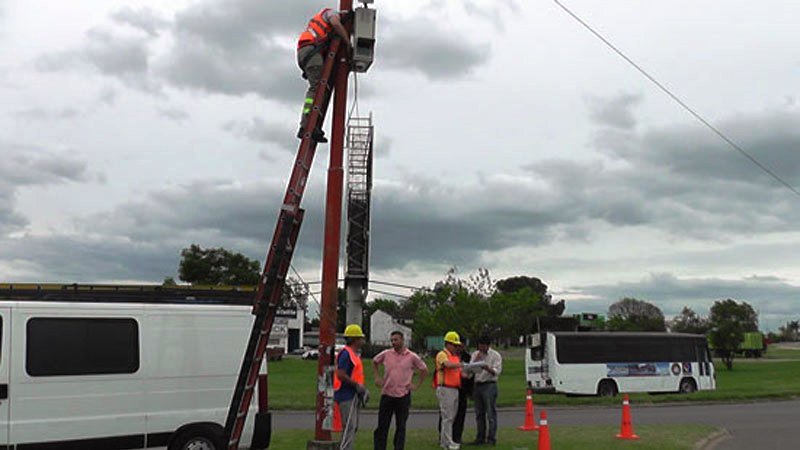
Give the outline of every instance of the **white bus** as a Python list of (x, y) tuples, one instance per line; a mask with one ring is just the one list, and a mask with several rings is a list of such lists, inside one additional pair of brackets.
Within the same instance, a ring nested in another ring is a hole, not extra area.
[(715, 372), (705, 336), (675, 333), (583, 332), (548, 332), (532, 336), (526, 359), (526, 376), (528, 385), (534, 392), (585, 395), (613, 396), (619, 393), (647, 392), (654, 393), (674, 392), (691, 393), (700, 390), (712, 390), (716, 388)]
[[(39, 294), (0, 287), (0, 449), (118, 449), (167, 448), (171, 450), (217, 450), (225, 447), (222, 437), (225, 420), (252, 323), (251, 307), (244, 303), (252, 295), (243, 293), (240, 305), (190, 292), (169, 295), (126, 292), (79, 292), (70, 294), (56, 290), (41, 289)], [(253, 420), (248, 420), (243, 441), (249, 444), (253, 434)]]

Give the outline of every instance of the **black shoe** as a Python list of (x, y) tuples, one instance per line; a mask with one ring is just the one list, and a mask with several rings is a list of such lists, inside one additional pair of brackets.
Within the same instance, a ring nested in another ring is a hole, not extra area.
[(311, 132), (311, 137), (315, 142), (320, 143), (326, 143), (329, 141), (328, 140), (325, 136), (325, 135), (324, 131), (319, 128), (317, 128)]

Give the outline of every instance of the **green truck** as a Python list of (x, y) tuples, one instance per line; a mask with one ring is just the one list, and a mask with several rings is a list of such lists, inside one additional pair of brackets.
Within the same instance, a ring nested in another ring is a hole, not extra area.
[[(767, 352), (767, 346), (765, 342), (764, 335), (760, 332), (745, 332), (742, 341), (740, 344), (736, 354), (747, 358), (760, 358)], [(709, 345), (715, 356), (721, 356), (720, 352), (715, 350), (711, 341), (709, 341)]]
[(748, 358), (750, 357), (759, 358), (767, 351), (763, 334), (759, 332), (748, 332), (744, 334), (743, 342), (740, 345), (738, 352)]

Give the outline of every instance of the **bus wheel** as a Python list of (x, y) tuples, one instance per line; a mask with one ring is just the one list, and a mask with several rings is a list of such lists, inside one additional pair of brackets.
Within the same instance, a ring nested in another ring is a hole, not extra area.
[(597, 395), (601, 397), (613, 397), (617, 395), (618, 391), (616, 384), (613, 380), (602, 380), (599, 384), (597, 390)]
[(688, 394), (693, 393), (697, 391), (697, 387), (695, 381), (690, 378), (683, 378), (679, 385), (679, 392), (683, 394)]

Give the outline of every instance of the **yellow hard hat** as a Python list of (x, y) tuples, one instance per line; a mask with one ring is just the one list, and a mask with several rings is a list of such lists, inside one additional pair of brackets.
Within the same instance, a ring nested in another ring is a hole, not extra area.
[(345, 337), (354, 338), (361, 338), (365, 337), (361, 327), (356, 324), (351, 324), (346, 327), (344, 334)]
[(460, 337), (457, 332), (453, 331), (452, 331), (445, 333), (444, 340), (446, 343), (450, 343), (456, 345), (461, 345)]

